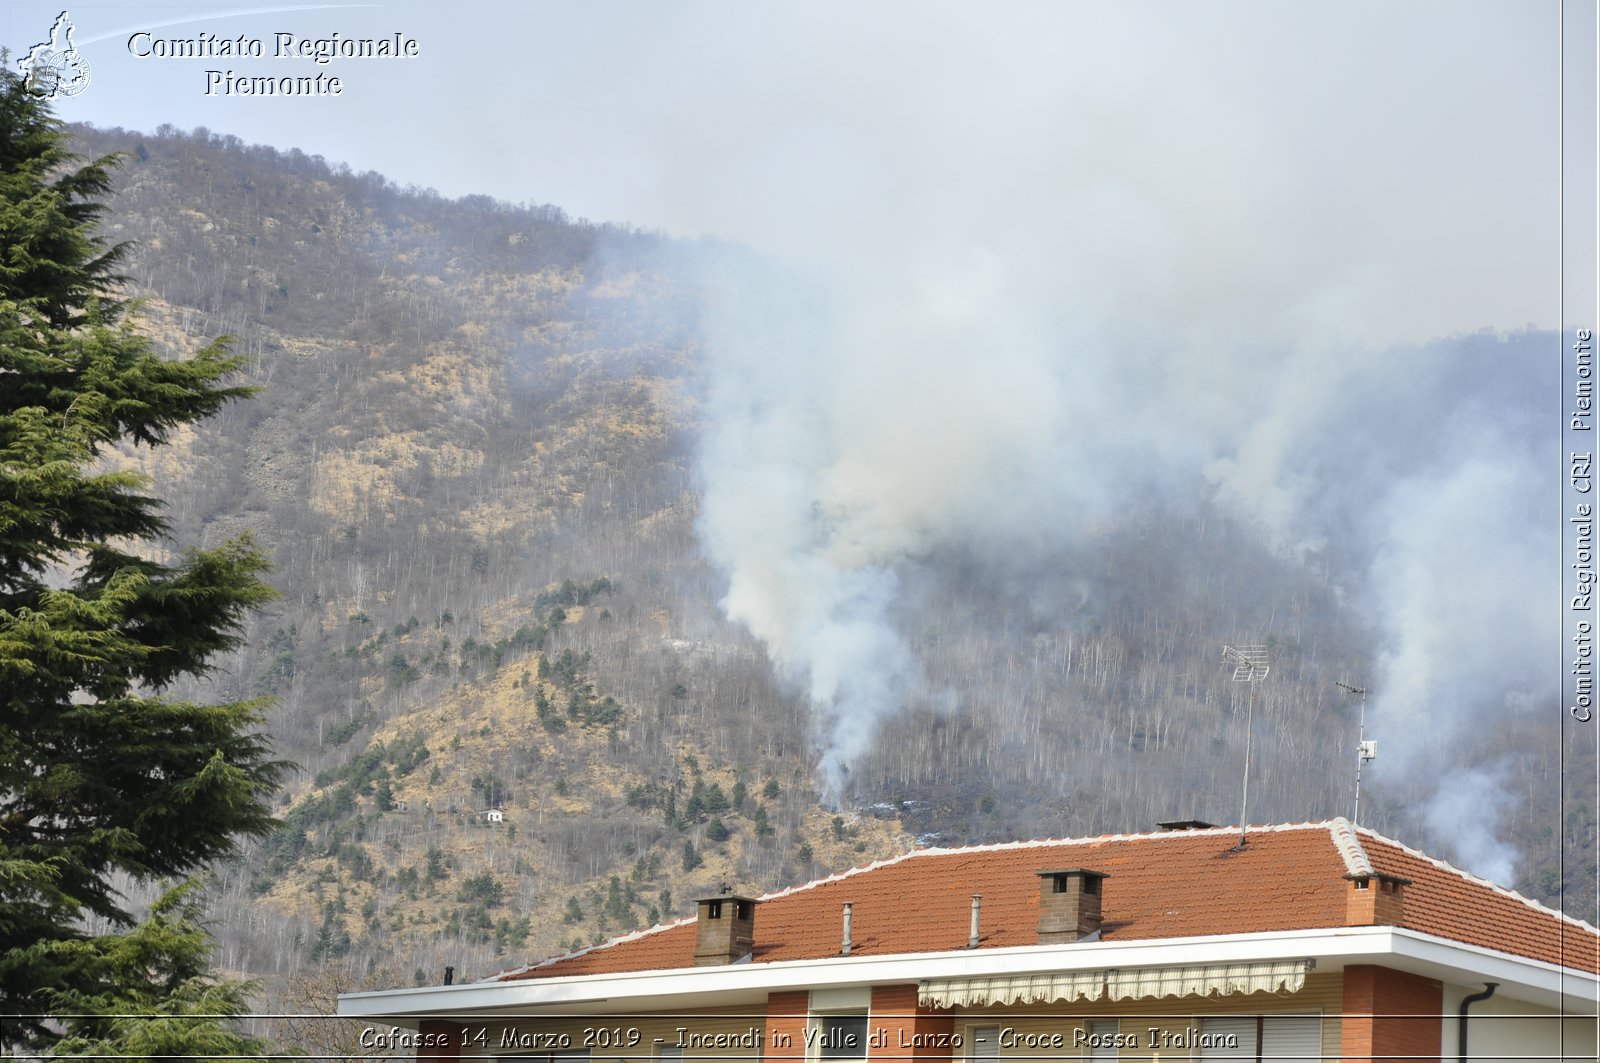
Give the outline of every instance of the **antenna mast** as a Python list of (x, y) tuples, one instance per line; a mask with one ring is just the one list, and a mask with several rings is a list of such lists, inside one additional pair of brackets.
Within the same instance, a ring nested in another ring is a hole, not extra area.
[(1265, 679), (1269, 671), (1267, 648), (1263, 646), (1236, 647), (1224, 645), (1222, 652), (1224, 662), (1235, 665), (1231, 681), (1249, 683), (1249, 695), (1247, 703), (1247, 728), (1240, 824), (1240, 839), (1236, 849), (1242, 849), (1246, 846), (1247, 824), (1248, 790), (1253, 732), (1253, 705), (1255, 697), (1256, 684)]
[(1368, 690), (1339, 680), (1335, 684), (1348, 693), (1356, 695), (1360, 698), (1360, 707), (1358, 727), (1358, 739), (1355, 778), (1354, 811), (1352, 817), (1352, 825), (1359, 825), (1359, 814), (1363, 765), (1377, 756), (1377, 742), (1365, 740), (1364, 722)]

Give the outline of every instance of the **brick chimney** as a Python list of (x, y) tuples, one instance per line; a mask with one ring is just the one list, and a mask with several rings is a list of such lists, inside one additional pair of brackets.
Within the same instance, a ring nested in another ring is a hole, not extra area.
[(1101, 929), (1101, 910), (1102, 880), (1108, 877), (1105, 873), (1079, 868), (1059, 870), (1044, 870), (1036, 872), (1040, 880), (1040, 910), (1038, 928), (1038, 942), (1044, 944), (1076, 941)]
[(754, 912), (757, 901), (751, 898), (729, 894), (697, 900), (695, 962), (697, 966), (727, 964), (742, 959), (754, 951)]
[(1411, 884), (1411, 880), (1379, 873), (1346, 875), (1349, 885), (1347, 892), (1346, 926), (1401, 925), (1403, 921), (1403, 907), (1404, 887)]

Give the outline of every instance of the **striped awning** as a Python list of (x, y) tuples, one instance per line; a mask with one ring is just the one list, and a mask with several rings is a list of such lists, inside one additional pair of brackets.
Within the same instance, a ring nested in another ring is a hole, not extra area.
[(925, 1007), (966, 1007), (1108, 999), (1114, 1001), (1158, 998), (1244, 994), (1258, 992), (1297, 992), (1304, 987), (1305, 974), (1315, 963), (1311, 960), (1300, 960), (1171, 967), (1121, 969), (930, 980), (921, 984), (918, 1001)]
[(1105, 991), (1105, 971), (1085, 972), (1048, 972), (1036, 974), (933, 980), (921, 984), (919, 999), (922, 1005), (943, 1007), (1024, 1004), (1079, 1000), (1101, 1000)]
[(1244, 994), (1258, 992), (1296, 992), (1302, 988), (1310, 961), (1296, 960), (1183, 967), (1116, 970), (1107, 972), (1107, 996), (1114, 1001), (1173, 997)]

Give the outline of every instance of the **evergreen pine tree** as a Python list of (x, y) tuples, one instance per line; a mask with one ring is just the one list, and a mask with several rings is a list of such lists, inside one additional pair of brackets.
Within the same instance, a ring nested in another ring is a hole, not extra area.
[(60, 940), (36, 945), (32, 951), (51, 955), (51, 965), (65, 965), (96, 972), (97, 978), (51, 994), (54, 1011), (59, 1014), (63, 1035), (52, 1047), (52, 1055), (125, 1059), (262, 1057), (266, 1042), (237, 1034), (218, 1018), (243, 1015), (250, 984), (218, 981), (208, 973), (212, 940), (201, 924), (193, 880), (158, 899), (149, 917), (125, 933), (94, 938)]
[[(119, 444), (159, 446), (176, 427), (202, 419), (249, 390), (221, 383), (239, 364), (218, 342), (181, 361), (161, 359), (131, 327), (115, 269), (124, 248), (103, 244), (94, 234), (115, 157), (82, 164), (69, 153), (61, 125), (14, 74), (0, 73), (0, 1014), (40, 1016), (69, 1000), (86, 1001), (112, 992), (122, 976), (117, 942), (136, 945), (112, 878), (124, 874), (139, 882), (181, 877), (232, 850), (237, 835), (266, 833), (274, 824), (264, 804), (281, 772), (260, 732), (260, 703), (205, 705), (162, 694), (176, 681), (203, 676), (213, 656), (238, 645), (247, 611), (273, 595), (260, 578), (267, 561), (247, 538), (163, 564), (150, 557), (165, 527), (143, 476), (104, 469), (99, 460)], [(61, 1029), (38, 1018), (12, 1018), (6, 1032), (33, 1047), (48, 1047)], [(90, 916), (107, 922), (114, 934), (97, 940), (85, 929)]]

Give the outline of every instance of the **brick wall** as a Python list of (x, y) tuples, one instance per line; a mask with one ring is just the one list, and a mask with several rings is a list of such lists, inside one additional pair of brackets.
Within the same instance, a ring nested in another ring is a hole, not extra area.
[(764, 1058), (769, 1061), (793, 1060), (802, 1062), (806, 1057), (805, 1033), (808, 1019), (809, 995), (807, 991), (770, 993), (768, 997), (764, 1035)]
[(1040, 943), (1075, 941), (1101, 927), (1101, 876), (1078, 874), (1066, 875), (1066, 889), (1059, 893), (1054, 891), (1054, 874), (1042, 874), (1040, 880), (1040, 913), (1038, 929), (1038, 939)]
[(1365, 879), (1353, 879), (1347, 884), (1346, 925), (1355, 926), (1384, 925), (1403, 925), (1404, 905), (1404, 885), (1391, 879), (1376, 876)]
[(1376, 883), (1377, 894), (1374, 900), (1374, 912), (1373, 917), (1375, 925), (1403, 925), (1403, 885), (1389, 881), (1381, 880)]
[(1351, 965), (1344, 969), (1341, 1038), (1341, 1055), (1345, 1063), (1366, 1063), (1370, 1060), (1406, 1060), (1410, 1063), (1438, 1063), (1441, 1049), (1443, 991), (1441, 982), (1374, 965)]
[(458, 1060), (462, 1038), (463, 1026), (446, 1020), (422, 1020), (419, 1026), (418, 1033), (422, 1040), (415, 1056), (419, 1060)]
[(919, 1006), (918, 987), (913, 985), (877, 986), (871, 990), (868, 1058), (877, 1061), (906, 1060), (946, 1060), (963, 1057), (964, 1052), (952, 1048), (950, 1041), (954, 1033), (953, 1013)]

